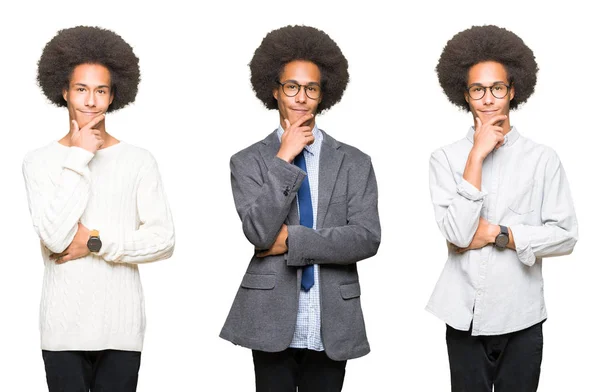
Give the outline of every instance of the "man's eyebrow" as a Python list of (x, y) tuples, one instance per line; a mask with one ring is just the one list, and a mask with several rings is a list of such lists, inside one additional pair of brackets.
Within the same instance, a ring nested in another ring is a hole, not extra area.
[[(300, 84), (297, 80), (289, 79), (291, 80), (286, 80), (280, 83), (293, 83)], [(317, 85), (321, 84), (319, 82), (311, 81), (312, 82), (308, 82), (307, 85)]]
[[(502, 81), (496, 81), (492, 82), (492, 85), (503, 83), (501, 84), (507, 84), (508, 86), (508, 82)], [(472, 86), (484, 86), (482, 85), (484, 84), (476, 82), (478, 83), (473, 83), (469, 85), (469, 87)]]
[[(89, 86), (83, 83), (74, 83), (74, 85), (78, 86), (87, 87), (85, 88), (89, 87)], [(97, 88), (110, 88), (110, 86), (108, 85), (101, 85), (97, 86)]]

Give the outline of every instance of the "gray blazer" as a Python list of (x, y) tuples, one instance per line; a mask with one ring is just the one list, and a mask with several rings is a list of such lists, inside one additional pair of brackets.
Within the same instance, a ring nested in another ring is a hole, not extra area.
[(258, 249), (269, 249), (283, 224), (288, 224), (288, 250), (286, 254), (262, 258), (252, 257), (220, 335), (224, 339), (249, 348), (269, 352), (283, 351), (291, 344), (295, 328), (298, 307), (302, 265), (320, 264), (321, 314), (321, 337), (327, 355), (333, 360), (344, 360), (364, 356), (370, 351), (360, 303), (361, 293), (356, 262), (376, 255), (380, 241), (380, 227), (377, 204), (377, 185), (370, 157), (353, 147), (339, 142), (324, 132), (320, 156), (318, 204), (316, 230), (299, 225), (296, 194), (306, 173), (297, 167), (276, 157), (280, 144), (277, 133), (273, 132), (266, 138), (235, 154), (231, 159), (231, 182), (236, 209), (241, 219), (245, 236)]

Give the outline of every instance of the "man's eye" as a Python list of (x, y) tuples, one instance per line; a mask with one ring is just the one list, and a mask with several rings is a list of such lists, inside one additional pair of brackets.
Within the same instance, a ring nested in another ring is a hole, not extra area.
[(84, 88), (80, 87), (75, 90), (79, 92), (83, 92), (86, 90)]
[(98, 90), (98, 93), (103, 94), (107, 93), (103, 90)]
[(290, 90), (296, 90), (298, 87), (299, 86), (293, 85), (289, 85), (286, 87)]
[(474, 92), (480, 92), (482, 91), (482, 87), (472, 87), (471, 91), (472, 90)]

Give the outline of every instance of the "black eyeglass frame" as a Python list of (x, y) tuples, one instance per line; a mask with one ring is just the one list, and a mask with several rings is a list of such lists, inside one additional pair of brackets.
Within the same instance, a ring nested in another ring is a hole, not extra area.
[[(498, 83), (494, 83), (493, 85), (489, 86), (485, 86), (478, 84), (474, 84), (465, 88), (466, 91), (470, 98), (474, 100), (480, 100), (484, 98), (487, 93), (488, 88), (494, 98), (498, 99), (502, 99), (506, 97), (509, 93), (512, 86), (511, 84), (507, 84), (502, 82)], [(506, 87), (506, 92), (503, 96), (499, 97), (494, 94), (493, 87), (498, 85), (502, 85), (502, 86)], [(477, 87), (481, 88), (485, 91), (484, 92), (482, 96), (478, 98), (473, 97), (471, 94), (470, 89), (474, 87)]]
[[(278, 81), (276, 81), (283, 89), (283, 92), (286, 96), (291, 97), (295, 97), (300, 92), (302, 87), (304, 87), (305, 93), (305, 94), (309, 99), (316, 100), (320, 98), (322, 96), (323, 92), (322, 88), (319, 84), (315, 83), (311, 83), (306, 85), (302, 85), (298, 83), (290, 81), (289, 81), (282, 83)], [(286, 84), (291, 84), (295, 85), (299, 87), (296, 93), (292, 95), (287, 94), (285, 88), (283, 88)], [(315, 98), (309, 96), (308, 92), (307, 87), (313, 87), (311, 86), (315, 86), (319, 87), (319, 95)]]

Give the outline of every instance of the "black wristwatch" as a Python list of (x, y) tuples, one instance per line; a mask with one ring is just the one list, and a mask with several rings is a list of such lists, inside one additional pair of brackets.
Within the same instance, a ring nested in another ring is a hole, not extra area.
[(90, 236), (87, 243), (87, 246), (91, 253), (92, 252), (99, 252), (102, 246), (102, 243), (99, 237), (99, 231), (97, 230), (91, 230), (90, 232)]
[(500, 232), (496, 237), (495, 242), (495, 246), (501, 249), (505, 249), (509, 242), (509, 232), (507, 227), (505, 226), (500, 225)]

